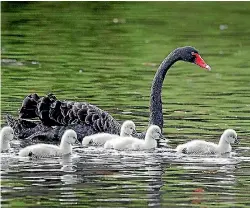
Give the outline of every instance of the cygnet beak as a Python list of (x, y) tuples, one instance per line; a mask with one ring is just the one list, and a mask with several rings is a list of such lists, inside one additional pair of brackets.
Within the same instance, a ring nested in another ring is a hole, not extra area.
[(238, 144), (237, 145), (241, 142), (240, 141), (237, 137), (234, 142), (234, 144)]
[(75, 138), (75, 144), (81, 145), (79, 144), (81, 144), (77, 138)]
[(136, 135), (137, 134), (136, 130), (133, 130), (132, 133), (132, 135)]
[(165, 138), (162, 133), (161, 135), (160, 133), (160, 143), (168, 143), (169, 141), (169, 139)]
[(10, 135), (13, 136), (9, 139), (12, 140), (13, 140), (15, 136), (15, 135), (11, 133)]
[(158, 133), (158, 136), (157, 140), (164, 140), (165, 139), (164, 136), (160, 133)]

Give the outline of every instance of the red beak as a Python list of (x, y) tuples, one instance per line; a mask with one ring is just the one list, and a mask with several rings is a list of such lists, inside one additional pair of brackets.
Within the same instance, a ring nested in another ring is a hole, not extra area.
[(205, 62), (198, 53), (194, 53), (194, 52), (191, 54), (195, 56), (195, 61), (193, 62), (197, 65), (210, 71), (211, 69), (211, 67), (207, 64)]

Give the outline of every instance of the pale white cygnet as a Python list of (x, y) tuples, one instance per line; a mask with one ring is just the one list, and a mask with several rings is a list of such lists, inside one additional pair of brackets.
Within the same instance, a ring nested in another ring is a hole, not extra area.
[(114, 139), (110, 140), (105, 143), (104, 148), (110, 149), (123, 150), (142, 150), (153, 149), (157, 147), (157, 141), (155, 140), (159, 140), (161, 137), (161, 130), (158, 126), (154, 125), (151, 125), (148, 129), (146, 133), (145, 140), (140, 139), (133, 137), (121, 137), (118, 139)]
[(184, 144), (179, 145), (176, 147), (176, 151), (179, 153), (190, 154), (222, 154), (231, 152), (232, 149), (231, 144), (238, 144), (239, 142), (239, 140), (237, 138), (237, 133), (232, 129), (226, 129), (220, 138), (219, 143), (217, 144), (211, 142), (207, 142), (203, 140), (193, 140)]
[(10, 142), (14, 137), (14, 133), (13, 129), (9, 126), (6, 126), (2, 128), (0, 132), (0, 148), (1, 152), (3, 151), (7, 151), (10, 147)]
[(64, 155), (71, 154), (72, 152), (72, 144), (78, 142), (76, 133), (74, 130), (68, 129), (70, 130), (66, 130), (63, 135), (61, 141), (60, 146), (53, 145), (49, 144), (37, 144), (28, 146), (21, 150), (20, 149), (19, 156), (26, 157), (28, 156), (33, 157), (41, 158), (42, 157), (56, 157)]
[(89, 136), (84, 137), (82, 141), (82, 145), (85, 146), (91, 145), (100, 146), (104, 145), (108, 140), (115, 139), (121, 137), (127, 137), (131, 136), (131, 135), (135, 129), (135, 125), (133, 121), (129, 120), (128, 120), (124, 122), (121, 127), (120, 136), (115, 134), (103, 133), (94, 134)]

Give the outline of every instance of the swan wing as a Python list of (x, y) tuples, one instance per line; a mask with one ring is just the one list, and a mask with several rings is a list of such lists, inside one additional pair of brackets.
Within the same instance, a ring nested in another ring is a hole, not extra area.
[(217, 151), (217, 145), (211, 142), (207, 142), (203, 140), (193, 140), (191, 141), (177, 146), (176, 150), (178, 153), (193, 154), (215, 154)]
[(87, 125), (92, 127), (96, 132), (105, 132), (114, 125), (118, 125), (119, 129), (115, 129), (115, 134), (116, 133), (119, 134), (119, 131), (117, 133), (116, 131), (120, 129), (120, 124), (116, 121), (114, 119), (111, 115), (97, 107), (86, 102), (82, 102), (64, 101), (58, 100), (53, 94), (49, 94), (43, 97), (40, 97), (36, 94), (31, 94), (26, 97), (23, 102), (20, 111), (20, 115), (19, 113), (20, 118), (30, 118), (39, 117), (42, 122), (47, 126), (62, 125), (68, 125), (80, 123), (83, 125)]
[[(35, 137), (50, 138), (54, 140), (60, 138), (65, 130), (70, 126), (70, 128), (76, 131), (80, 140), (85, 136), (91, 135), (96, 133), (103, 132), (114, 134), (119, 134), (121, 126), (109, 113), (97, 107), (86, 102), (82, 102), (64, 101), (58, 100), (54, 95), (50, 94), (44, 97), (40, 97), (36, 94), (31, 94), (26, 97), (23, 102), (19, 115), (20, 119), (16, 120), (11, 119), (11, 116), (7, 117), (7, 121), (14, 130), (15, 134), (20, 138), (25, 138), (32, 139)], [(23, 118), (34, 118), (39, 116), (40, 122), (24, 122)], [(54, 128), (50, 127), (54, 126)]]
[(107, 148), (112, 148), (117, 150), (121, 150), (132, 149), (132, 146), (133, 142), (138, 138), (130, 137), (118, 137), (120, 138), (115, 138), (110, 140), (105, 143), (104, 147)]
[(119, 137), (119, 135), (106, 133), (99, 133), (97, 134), (96, 134), (84, 137), (83, 140), (82, 145), (86, 146), (91, 144), (92, 145), (101, 146), (105, 144), (108, 140), (114, 139)]
[(195, 140), (191, 142), (187, 145), (187, 152), (193, 154), (215, 154), (217, 151), (217, 145), (211, 142), (207, 142), (202, 140)]
[(132, 144), (132, 149), (135, 150), (143, 150), (148, 149), (145, 144), (145, 141), (140, 139), (135, 139)]

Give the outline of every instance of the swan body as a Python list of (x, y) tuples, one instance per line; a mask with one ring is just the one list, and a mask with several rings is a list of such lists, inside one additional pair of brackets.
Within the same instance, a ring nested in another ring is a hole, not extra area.
[(131, 136), (131, 135), (135, 129), (135, 125), (133, 121), (127, 120), (122, 124), (121, 129), (120, 136), (116, 134), (102, 133), (95, 134), (88, 136), (84, 137), (82, 143), (83, 146), (87, 146), (91, 143), (93, 145), (97, 146), (101, 146), (105, 144), (108, 140), (115, 139), (119, 139), (119, 137), (127, 137)]
[(7, 127), (3, 127), (1, 130), (0, 135), (0, 148), (1, 152), (3, 151), (7, 151), (10, 147), (10, 142), (14, 137), (14, 133), (13, 129), (9, 126), (5, 126)]
[[(102, 132), (119, 135), (121, 126), (111, 115), (97, 107), (88, 103), (83, 102), (63, 101), (58, 100), (54, 95), (50, 94), (44, 97), (40, 97), (36, 94), (31, 94), (26, 97), (23, 102), (21, 110), (19, 115), (20, 119), (16, 120), (8, 114), (7, 119), (8, 124), (14, 128), (19, 138), (26, 138), (30, 140), (36, 137), (40, 139), (51, 140), (59, 140), (62, 136), (65, 130), (69, 128), (74, 130), (77, 134), (79, 140), (82, 141), (83, 136), (86, 136)], [(34, 118), (39, 116), (40, 122), (26, 121), (25, 118)]]
[(20, 149), (19, 156), (24, 157), (28, 157), (28, 156), (40, 158), (47, 157), (57, 157), (69, 154), (73, 153), (72, 152), (72, 144), (74, 144), (77, 140), (77, 136), (76, 132), (70, 129), (68, 130), (66, 130), (61, 140), (60, 146), (53, 145), (49, 144), (37, 144), (28, 146), (21, 150)]
[(93, 145), (94, 146), (100, 146), (104, 145), (106, 141), (117, 138), (119, 138), (119, 135), (115, 134), (103, 133), (96, 133), (98, 134), (94, 134), (89, 136), (84, 137), (82, 141), (82, 145), (85, 146)]
[(110, 140), (105, 143), (104, 148), (108, 149), (125, 150), (144, 150), (153, 149), (157, 147), (157, 141), (155, 140), (159, 140), (161, 136), (161, 130), (158, 126), (154, 125), (151, 125), (148, 129), (146, 133), (145, 140), (140, 139), (133, 137), (121, 137), (118, 139), (114, 139)]
[(226, 130), (225, 130), (220, 139), (219, 143), (217, 144), (210, 142), (209, 142), (202, 140), (193, 140), (184, 144), (178, 145), (176, 149), (176, 151), (179, 153), (192, 154), (222, 154), (231, 152), (232, 149), (231, 144), (234, 143), (239, 143), (239, 141), (237, 138), (237, 133), (232, 129), (228, 129)]
[[(107, 112), (102, 110), (98, 107), (85, 102), (61, 101), (57, 99), (54, 95), (50, 94), (41, 98), (36, 94), (31, 94), (24, 99), (19, 114), (19, 119), (15, 119), (11, 116), (7, 116), (8, 125), (12, 126), (16, 135), (20, 138), (25, 138), (32, 139), (38, 137), (39, 139), (52, 140), (58, 140), (66, 129), (70, 128), (76, 131), (80, 142), (84, 136), (86, 136), (102, 132), (112, 134), (120, 134), (121, 124), (117, 121)], [(163, 125), (162, 103), (161, 96), (162, 88), (165, 77), (168, 71), (175, 62), (182, 61), (193, 63), (208, 70), (211, 69), (200, 56), (197, 50), (189, 46), (181, 47), (174, 50), (163, 60), (158, 69), (152, 82), (150, 98), (150, 114), (149, 123), (158, 126), (162, 129)], [(40, 120), (40, 122), (30, 122), (23, 120), (29, 118), (36, 118), (37, 116)], [(145, 138), (145, 132), (141, 133), (133, 133), (133, 136), (140, 138)]]

